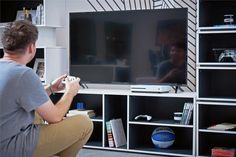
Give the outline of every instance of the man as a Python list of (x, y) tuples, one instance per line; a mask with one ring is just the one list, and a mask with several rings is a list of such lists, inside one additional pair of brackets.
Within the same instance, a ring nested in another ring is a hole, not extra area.
[(185, 82), (186, 72), (186, 56), (185, 51), (186, 47), (185, 44), (181, 43), (176, 43), (172, 45), (170, 49), (170, 57), (169, 59), (162, 62), (157, 66), (156, 76), (157, 76), (158, 83), (177, 83), (182, 84)]
[[(64, 119), (64, 116), (67, 112), (74, 97), (78, 92), (80, 78), (70, 81), (66, 79), (65, 92), (61, 99), (54, 105), (48, 96), (54, 92), (64, 89), (62, 82), (62, 80), (66, 78), (66, 75), (61, 76), (53, 82), (51, 86), (45, 86), (46, 91), (45, 91), (38, 76), (33, 71), (33, 70), (25, 66), (29, 62), (32, 60), (36, 52), (35, 44), (38, 37), (38, 31), (36, 27), (29, 22), (25, 21), (15, 21), (8, 25), (2, 35), (2, 42), (4, 50), (4, 55), (2, 59), (0, 59), (0, 137), (0, 151), (1, 157), (29, 157), (33, 156), (38, 157), (51, 156), (55, 154), (62, 157), (74, 157), (90, 137), (93, 129), (93, 125), (90, 119), (84, 116), (76, 116)], [(35, 111), (49, 124), (34, 124)]]

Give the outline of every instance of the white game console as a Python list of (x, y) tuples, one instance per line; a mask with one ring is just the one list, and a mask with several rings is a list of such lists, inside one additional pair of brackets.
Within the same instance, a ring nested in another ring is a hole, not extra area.
[(130, 88), (131, 92), (145, 92), (160, 93), (166, 93), (170, 92), (171, 88), (171, 86), (167, 85), (131, 85)]

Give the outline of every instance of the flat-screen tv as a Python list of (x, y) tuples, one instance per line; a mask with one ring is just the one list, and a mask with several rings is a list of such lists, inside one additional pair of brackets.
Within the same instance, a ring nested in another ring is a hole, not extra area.
[(69, 20), (70, 60), (70, 75), (79, 76), (85, 83), (100, 84), (127, 84), (131, 85), (140, 84), (149, 84), (154, 85), (161, 84), (186, 85), (187, 79), (187, 8), (180, 8), (176, 9), (142, 10), (120, 11), (90, 12), (70, 13)]

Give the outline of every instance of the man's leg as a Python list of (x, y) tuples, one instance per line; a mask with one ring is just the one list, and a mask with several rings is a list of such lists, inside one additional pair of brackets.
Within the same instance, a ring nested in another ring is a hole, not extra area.
[(50, 125), (42, 124), (40, 126), (40, 133), (38, 143), (34, 152), (34, 157), (44, 157), (51, 156), (55, 154), (61, 155), (59, 156), (62, 157), (75, 157), (78, 152), (87, 141), (89, 138), (92, 132), (93, 128), (93, 124), (91, 120), (86, 116), (78, 115), (80, 116), (76, 116), (70, 117), (58, 123), (54, 124), (48, 124)]

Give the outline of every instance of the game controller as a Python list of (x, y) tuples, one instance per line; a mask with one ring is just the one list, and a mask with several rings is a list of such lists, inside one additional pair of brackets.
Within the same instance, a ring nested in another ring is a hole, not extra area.
[[(79, 83), (82, 88), (88, 88), (88, 86), (80, 80), (80, 82)], [(68, 80), (71, 81), (76, 79), (76, 77), (74, 76), (67, 76)], [(64, 85), (66, 81), (64, 80), (62, 82)]]
[(152, 116), (148, 115), (139, 115), (135, 117), (134, 120), (143, 120), (150, 121), (152, 118)]
[(229, 50), (223, 50), (225, 51), (221, 53), (218, 59), (219, 62), (236, 62), (236, 50), (232, 50), (228, 49)]

